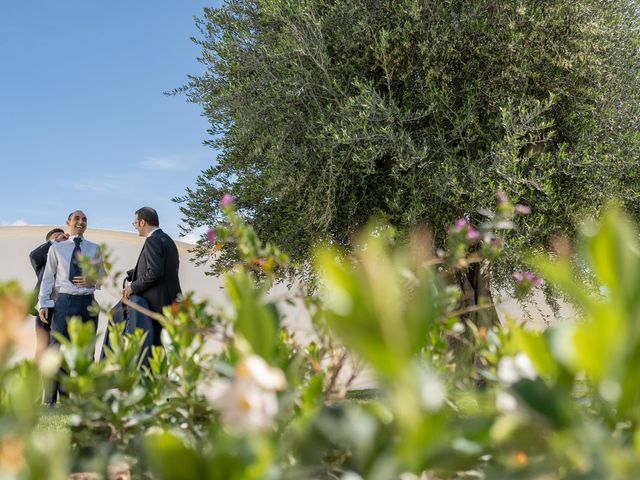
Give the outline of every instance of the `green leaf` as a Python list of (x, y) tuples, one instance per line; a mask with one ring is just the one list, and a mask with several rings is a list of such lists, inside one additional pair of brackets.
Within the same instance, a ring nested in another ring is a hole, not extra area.
[(545, 338), (542, 332), (529, 330), (517, 325), (513, 322), (510, 322), (509, 327), (512, 333), (514, 341), (518, 349), (527, 355), (540, 375), (555, 378), (557, 374), (557, 366)]
[(561, 429), (569, 426), (572, 422), (572, 410), (567, 397), (561, 392), (550, 389), (542, 379), (538, 378), (534, 380), (523, 379), (510, 387), (524, 403), (531, 409), (546, 418), (554, 428)]
[(255, 353), (270, 361), (276, 349), (277, 334), (279, 326), (279, 314), (274, 304), (265, 302), (264, 293), (255, 283), (249, 274), (244, 269), (226, 276), (226, 289), (236, 312), (234, 321), (235, 331), (247, 340)]
[(162, 480), (190, 480), (200, 478), (206, 478), (206, 466), (200, 454), (194, 450), (186, 446), (184, 442), (177, 436), (167, 432), (159, 435), (150, 435), (145, 438), (144, 444), (146, 453), (149, 459), (150, 466), (156, 477)]

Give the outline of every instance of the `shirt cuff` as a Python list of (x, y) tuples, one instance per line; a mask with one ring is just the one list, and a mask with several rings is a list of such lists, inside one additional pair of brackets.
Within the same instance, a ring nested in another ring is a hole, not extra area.
[(37, 306), (38, 310), (44, 308), (54, 308), (55, 302), (52, 300), (47, 300), (43, 301), (39, 301)]

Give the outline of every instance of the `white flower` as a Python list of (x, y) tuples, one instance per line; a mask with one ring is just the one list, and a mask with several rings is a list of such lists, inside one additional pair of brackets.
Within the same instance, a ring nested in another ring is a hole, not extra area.
[(465, 325), (461, 322), (457, 322), (453, 325), (452, 330), (453, 332), (457, 334), (461, 334), (465, 332), (466, 328)]
[(512, 413), (516, 411), (518, 406), (518, 403), (516, 399), (511, 393), (504, 391), (500, 391), (496, 396), (496, 408), (499, 412), (504, 413)]
[(212, 404), (221, 414), (222, 421), (231, 427), (243, 431), (248, 431), (265, 429), (271, 426), (278, 412), (278, 403), (276, 394), (272, 391), (267, 391), (254, 384), (246, 382), (229, 382), (226, 388), (219, 389), (219, 397), (213, 398)]
[(38, 359), (38, 368), (40, 372), (44, 378), (51, 378), (58, 372), (62, 362), (62, 355), (58, 348), (47, 348)]
[(532, 380), (536, 378), (537, 374), (528, 356), (523, 353), (519, 353), (514, 357), (505, 356), (501, 359), (498, 365), (497, 374), (499, 379), (504, 383), (510, 385), (515, 383), (524, 378)]
[(522, 379), (523, 378), (533, 380), (537, 377), (537, 373), (530, 359), (526, 354), (521, 352), (517, 354), (514, 358), (514, 362), (516, 369)]
[(421, 373), (419, 377), (420, 385), (420, 395), (422, 406), (427, 410), (432, 412), (439, 410), (442, 406), (446, 399), (446, 390), (441, 380), (434, 374), (421, 369)]
[(266, 363), (262, 357), (255, 355), (250, 355), (236, 365), (236, 379), (241, 382), (246, 381), (255, 383), (264, 389), (273, 391), (285, 389), (286, 385), (286, 380), (282, 371), (278, 368), (271, 367)]
[(602, 398), (609, 402), (613, 403), (617, 402), (620, 398), (622, 394), (622, 389), (619, 383), (613, 380), (605, 380), (600, 383), (599, 388), (599, 392)]
[(286, 384), (285, 376), (281, 370), (270, 366), (259, 356), (251, 355), (239, 362), (236, 366), (235, 376), (234, 380), (220, 379), (199, 385), (197, 392), (205, 397), (215, 409), (220, 412), (222, 421), (230, 427), (242, 431), (248, 431), (266, 429), (273, 425), (274, 420), (278, 413), (278, 401), (275, 391), (285, 388)]
[(226, 393), (230, 387), (231, 381), (227, 379), (218, 378), (212, 381), (211, 380), (199, 382), (196, 387), (196, 393), (204, 397), (212, 404), (218, 401), (220, 397)]
[(74, 414), (69, 417), (69, 422), (71, 425), (76, 427), (81, 425), (82, 423), (82, 418), (80, 415)]
[(351, 471), (347, 471), (342, 475), (341, 480), (363, 480), (361, 476), (357, 473)]
[(171, 335), (168, 331), (167, 329), (163, 328), (161, 331), (160, 338), (161, 336), (161, 342), (163, 346), (167, 347), (171, 345), (172, 345), (173, 341)]
[(514, 362), (512, 357), (506, 356), (502, 357), (498, 365), (497, 372), (498, 377), (503, 383), (510, 384), (516, 383), (519, 379)]

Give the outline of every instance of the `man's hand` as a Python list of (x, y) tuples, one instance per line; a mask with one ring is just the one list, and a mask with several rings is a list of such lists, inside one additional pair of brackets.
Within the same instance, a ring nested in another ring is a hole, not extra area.
[(69, 239), (69, 234), (67, 233), (59, 233), (54, 236), (54, 240), (57, 242), (61, 242)]
[(127, 299), (133, 294), (132, 290), (131, 285), (128, 285), (124, 288), (123, 293), (123, 297)]
[(81, 288), (92, 288), (96, 285), (95, 281), (85, 276), (76, 276), (74, 277), (73, 278), (73, 282), (76, 287)]
[(39, 311), (39, 317), (42, 322), (46, 324), (47, 324), (49, 323), (48, 318), (48, 308), (40, 308)]

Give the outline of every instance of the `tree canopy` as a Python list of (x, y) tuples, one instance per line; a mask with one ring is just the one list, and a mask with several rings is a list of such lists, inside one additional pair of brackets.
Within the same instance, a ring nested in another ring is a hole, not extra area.
[[(477, 208), (494, 206), (496, 189), (533, 208), (533, 214), (520, 220), (511, 247), (545, 248), (552, 234), (573, 234), (577, 219), (596, 213), (610, 198), (618, 198), (638, 216), (638, 183), (640, 84), (640, 6), (637, 0), (508, 0), (227, 0), (218, 8), (207, 8), (197, 22), (204, 72), (177, 90), (201, 106), (211, 126), (207, 143), (218, 150), (216, 163), (198, 177), (197, 186), (174, 200), (181, 204), (185, 230), (219, 221), (219, 198), (231, 192), (239, 208), (261, 237), (275, 242), (295, 258), (304, 259), (316, 241), (325, 240), (344, 245), (374, 215), (406, 232), (417, 224), (429, 225), (439, 246), (454, 219), (467, 215), (472, 222), (480, 221)], [(212, 249), (203, 242), (198, 253), (207, 258)]]

